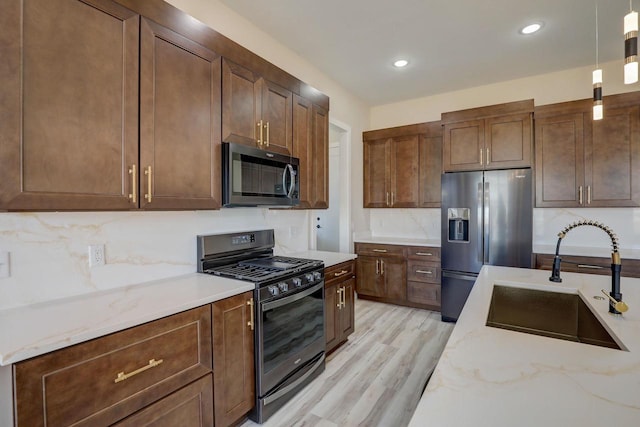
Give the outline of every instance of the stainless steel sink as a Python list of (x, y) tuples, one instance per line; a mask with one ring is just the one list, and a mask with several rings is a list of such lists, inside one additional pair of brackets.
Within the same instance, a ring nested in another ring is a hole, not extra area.
[(617, 349), (622, 349), (595, 316), (579, 295), (545, 291), (506, 286), (494, 285), (489, 312), (486, 325), (526, 333)]

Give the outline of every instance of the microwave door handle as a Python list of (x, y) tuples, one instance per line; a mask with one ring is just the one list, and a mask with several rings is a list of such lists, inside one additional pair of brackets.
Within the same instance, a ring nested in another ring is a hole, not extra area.
[(286, 168), (289, 172), (291, 180), (290, 188), (289, 188), (287, 193), (287, 197), (291, 198), (294, 190), (295, 189), (296, 179), (296, 174), (291, 164), (287, 164), (287, 168)]

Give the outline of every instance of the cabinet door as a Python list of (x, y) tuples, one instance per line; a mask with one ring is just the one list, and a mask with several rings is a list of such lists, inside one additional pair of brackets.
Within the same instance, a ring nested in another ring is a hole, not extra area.
[(261, 134), (264, 138), (264, 129), (260, 129), (258, 123), (260, 119), (260, 103), (261, 93), (258, 78), (253, 72), (223, 58), (222, 63), (222, 141), (262, 147), (262, 139), (258, 141)]
[(418, 206), (425, 208), (441, 207), (441, 185), (442, 163), (442, 136), (432, 137), (434, 136), (420, 135), (419, 140), (419, 193)]
[(624, 206), (640, 206), (640, 106), (635, 106), (621, 108), (609, 108), (605, 110), (604, 120), (592, 122), (593, 135), (585, 142), (585, 181), (586, 189), (585, 202), (586, 206), (601, 207)]
[(184, 208), (189, 209), (214, 209), (220, 207), (220, 149), (221, 59), (217, 54), (151, 21), (141, 18), (140, 109), (140, 206), (146, 209)]
[(584, 117), (582, 113), (536, 118), (535, 127), (536, 167), (536, 207), (579, 207), (584, 200), (584, 177)]
[(406, 265), (404, 259), (386, 258), (381, 258), (381, 272), (384, 277), (386, 292), (384, 296), (394, 300), (406, 300)]
[(383, 276), (380, 273), (380, 259), (376, 257), (363, 256), (359, 256), (357, 260), (357, 276), (358, 278), (356, 291), (360, 294), (377, 297), (385, 297), (385, 284)]
[(139, 15), (108, 0), (34, 0), (24, 2), (4, 0), (0, 20), (0, 37), (3, 65), (0, 69), (0, 165), (0, 209), (31, 210), (64, 210), (129, 209), (138, 206), (128, 198), (132, 192), (132, 180), (128, 170), (138, 162), (138, 69)]
[(329, 206), (329, 159), (329, 122), (328, 111), (313, 104), (313, 132), (312, 136), (313, 142), (313, 178), (312, 182), (313, 190), (313, 201), (312, 205), (314, 209), (327, 209)]
[(464, 122), (445, 124), (444, 128), (443, 145), (443, 169), (445, 172), (470, 170), (482, 170), (484, 166), (484, 155), (485, 141), (484, 120), (474, 120)]
[(406, 137), (397, 137), (392, 139), (390, 143), (391, 153), (390, 162), (391, 166), (390, 173), (390, 207), (405, 208), (417, 207), (419, 197), (418, 192), (419, 188), (418, 184), (419, 164), (419, 135), (413, 135)]
[(187, 427), (207, 427), (213, 425), (213, 386), (210, 374), (150, 405), (113, 426), (117, 427), (142, 427), (146, 426), (161, 427), (172, 427), (176, 426)]
[(254, 336), (252, 323), (253, 317), (253, 295), (252, 291), (212, 303), (213, 337), (214, 402), (215, 414), (215, 425), (222, 426), (230, 425), (241, 418), (254, 406), (255, 392), (254, 365)]
[(525, 168), (531, 166), (532, 148), (532, 115), (528, 113), (521, 114), (490, 118), (485, 120), (485, 148), (484, 165), (485, 169)]
[(261, 88), (261, 112), (260, 117), (263, 122), (263, 133), (265, 142), (264, 147), (266, 150), (280, 153), (290, 155), (292, 151), (292, 110), (293, 96), (292, 92), (264, 79), (261, 78), (259, 84)]
[(386, 139), (371, 141), (366, 141), (363, 143), (364, 151), (364, 208), (380, 208), (389, 206), (389, 190), (387, 186), (388, 166), (387, 160), (388, 156), (388, 145)]
[(311, 101), (297, 95), (293, 95), (293, 156), (299, 158), (300, 164), (298, 179), (299, 179), (300, 197), (300, 201), (299, 208), (308, 209), (312, 207), (312, 200), (314, 196), (313, 145), (312, 133), (313, 127), (313, 118), (312, 105)]
[(340, 326), (340, 309), (339, 304), (341, 292), (340, 288), (337, 284), (325, 288), (325, 328), (326, 352), (331, 351), (341, 341), (339, 333)]
[(354, 331), (354, 299), (355, 279), (352, 278), (341, 283), (343, 295), (344, 303), (340, 311), (339, 333), (342, 338), (341, 341), (346, 340)]

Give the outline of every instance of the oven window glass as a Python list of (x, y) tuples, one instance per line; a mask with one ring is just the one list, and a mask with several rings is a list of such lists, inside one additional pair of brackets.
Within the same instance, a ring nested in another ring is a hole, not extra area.
[(319, 289), (312, 294), (294, 302), (262, 312), (263, 336), (263, 362), (264, 372), (267, 373), (278, 366), (282, 361), (303, 349), (316, 340), (323, 339), (324, 333), (324, 315), (323, 290)]
[(234, 153), (232, 163), (232, 190), (233, 194), (239, 196), (286, 197), (291, 184), (291, 179), (290, 175), (287, 171), (287, 165), (280, 162), (255, 157), (238, 153)]

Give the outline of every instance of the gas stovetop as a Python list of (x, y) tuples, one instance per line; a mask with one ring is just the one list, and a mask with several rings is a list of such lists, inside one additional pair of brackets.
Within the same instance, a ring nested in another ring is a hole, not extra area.
[(316, 268), (321, 268), (323, 262), (316, 260), (305, 259), (280, 256), (273, 256), (269, 257), (244, 260), (236, 263), (210, 268), (202, 272), (244, 281), (257, 282), (262, 282), (281, 277), (286, 275), (304, 270)]

